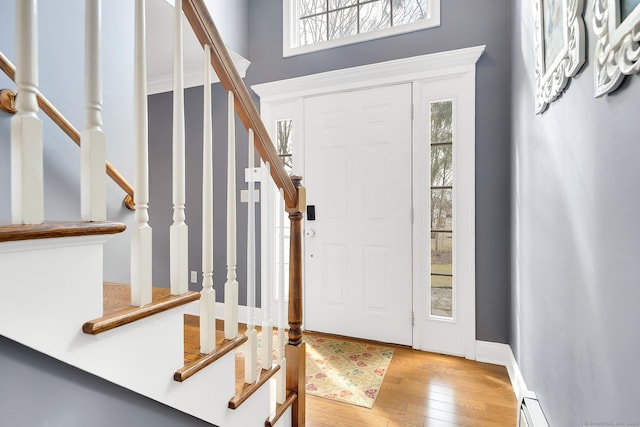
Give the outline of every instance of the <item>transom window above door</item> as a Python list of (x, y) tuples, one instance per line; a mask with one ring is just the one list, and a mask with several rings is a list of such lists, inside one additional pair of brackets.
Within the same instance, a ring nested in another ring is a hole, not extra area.
[(284, 15), (283, 20), (283, 55), (289, 56), (375, 39), (436, 26), (440, 24), (440, 0), (283, 0)]

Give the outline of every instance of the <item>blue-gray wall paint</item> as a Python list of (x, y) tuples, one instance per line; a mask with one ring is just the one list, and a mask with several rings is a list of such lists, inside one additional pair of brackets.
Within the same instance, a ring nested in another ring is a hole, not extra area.
[(533, 15), (530, 0), (516, 0), (513, 8), (512, 173), (512, 332), (510, 340), (528, 388), (537, 392), (551, 426), (580, 426), (587, 422), (640, 422), (638, 380), (640, 376), (640, 311), (638, 307), (640, 296), (638, 261), (640, 257), (640, 170), (638, 166), (640, 125), (640, 76), (628, 76), (617, 93), (594, 100), (593, 72), (595, 37), (591, 26), (593, 1), (586, 2), (585, 18), (588, 36), (587, 64), (565, 93), (542, 115), (534, 115)]
[(485, 0), (479, 1), (441, 0), (441, 23), (440, 27), (288, 58), (282, 58), (282, 0), (249, 0), (250, 56), (252, 64), (247, 73), (247, 83), (254, 84), (413, 56), (485, 44), (487, 48), (477, 65), (476, 132), (476, 240), (477, 256), (476, 279), (477, 339), (506, 343), (509, 336), (509, 276), (510, 217), (509, 212), (510, 178), (509, 171), (510, 147), (509, 140), (511, 44), (510, 39), (511, 0)]
[[(153, 240), (154, 261), (153, 268), (154, 283), (158, 286), (169, 286), (169, 232), (172, 222), (172, 92), (149, 96), (150, 216), (150, 223), (154, 231)], [(190, 290), (200, 291), (202, 287), (202, 167), (203, 86), (186, 89), (185, 93), (186, 185), (186, 219), (189, 229), (189, 271), (198, 271), (198, 284), (190, 284)], [(227, 142), (227, 94), (219, 83), (212, 86), (213, 135), (214, 195), (214, 285), (217, 301), (223, 301), (226, 276), (226, 246)], [(247, 188), (244, 172), (248, 161), (248, 135), (241, 122), (236, 119), (237, 254), (239, 297), (241, 303), (246, 303), (246, 245), (247, 203), (240, 203), (240, 191)], [(256, 278), (259, 285), (260, 272), (259, 231), (256, 246), (257, 267)], [(260, 205), (256, 203), (256, 221), (260, 222)], [(260, 289), (258, 285), (256, 300), (260, 302)]]
[[(218, 30), (226, 45), (244, 57), (248, 59), (249, 51), (248, 5), (248, 0), (205, 0), (205, 1)], [(191, 31), (190, 26), (187, 31)]]

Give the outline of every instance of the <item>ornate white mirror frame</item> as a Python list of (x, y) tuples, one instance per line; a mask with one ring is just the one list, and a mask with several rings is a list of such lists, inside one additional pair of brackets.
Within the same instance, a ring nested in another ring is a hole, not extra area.
[[(594, 0), (593, 28), (597, 39), (595, 51), (594, 75), (595, 79), (595, 96), (599, 97), (614, 91), (621, 83), (625, 76), (640, 72), (640, 6), (634, 0)], [(629, 11), (624, 10), (625, 3)], [(623, 12), (626, 16), (622, 19)]]
[(585, 61), (585, 29), (583, 17), (584, 5), (584, 0), (533, 0), (534, 8), (534, 39), (536, 90), (535, 109), (536, 115), (544, 112), (548, 105), (558, 97), (566, 87), (570, 78), (578, 73)]

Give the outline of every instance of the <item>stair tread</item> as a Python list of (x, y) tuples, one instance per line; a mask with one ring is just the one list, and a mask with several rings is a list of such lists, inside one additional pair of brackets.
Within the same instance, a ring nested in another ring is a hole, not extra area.
[(178, 296), (171, 296), (170, 289), (154, 287), (152, 290), (152, 303), (139, 307), (131, 306), (131, 290), (130, 285), (110, 282), (104, 282), (103, 287), (103, 317), (86, 322), (83, 326), (83, 332), (90, 334), (97, 334), (150, 316), (188, 303), (199, 299), (199, 293), (191, 291)]
[(287, 396), (285, 400), (282, 404), (276, 404), (276, 408), (275, 412), (272, 416), (268, 417), (265, 423), (265, 427), (273, 427), (278, 421), (287, 409), (293, 405), (297, 398), (297, 394), (294, 392), (287, 392)]
[(55, 238), (84, 236), (108, 234), (116, 234), (124, 231), (126, 227), (124, 224), (115, 222), (80, 222), (58, 221), (48, 221), (41, 224), (4, 224), (0, 223), (0, 242), (18, 241), (42, 239)]
[[(244, 376), (242, 377), (240, 383), (236, 377), (236, 394), (230, 399), (228, 408), (232, 409), (236, 409), (254, 393), (261, 387), (274, 375), (280, 370), (280, 365), (274, 365), (269, 369), (260, 369), (258, 372), (258, 380), (254, 383), (249, 384), (244, 382)], [(243, 366), (244, 362), (239, 364)], [(236, 368), (236, 373), (238, 372), (238, 368)], [(235, 366), (239, 366), (237, 362)]]
[[(254, 393), (274, 375), (280, 370), (280, 365), (272, 365), (269, 369), (265, 369), (261, 366), (258, 366), (258, 380), (252, 384), (245, 383), (245, 367), (244, 356), (236, 354), (236, 367), (235, 371), (236, 375), (235, 380), (236, 381), (235, 394), (229, 402), (229, 409), (236, 409)], [(245, 334), (247, 329), (247, 324), (239, 324), (239, 330)], [(262, 327), (256, 326), (256, 330), (260, 331)]]
[[(174, 373), (174, 381), (183, 381), (221, 357), (225, 354), (237, 348), (247, 340), (246, 335), (239, 335), (231, 340), (224, 339), (223, 322), (218, 320), (216, 324), (216, 351), (209, 354), (203, 354), (199, 352), (200, 341), (199, 330), (199, 316), (184, 314), (184, 338), (185, 366)], [(257, 382), (247, 385), (244, 380), (244, 357), (236, 354), (235, 359), (235, 394), (229, 402), (229, 408), (236, 409), (273, 376), (281, 368), (277, 364), (269, 369), (259, 369)], [(239, 324), (239, 330), (242, 334), (246, 329), (246, 325)]]
[(174, 374), (174, 380), (180, 382), (185, 380), (226, 354), (235, 349), (247, 341), (247, 337), (243, 335), (239, 335), (232, 339), (225, 339), (224, 333), (221, 329), (222, 324), (217, 321), (216, 328), (216, 349), (214, 352), (207, 354), (200, 353), (199, 316), (186, 314), (184, 316), (184, 361), (185, 365)]

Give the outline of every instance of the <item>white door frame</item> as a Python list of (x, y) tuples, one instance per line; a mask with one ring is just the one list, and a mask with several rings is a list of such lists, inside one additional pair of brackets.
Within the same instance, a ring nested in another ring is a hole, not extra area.
[[(303, 141), (300, 140), (304, 134), (302, 129), (304, 113), (302, 100), (308, 96), (387, 85), (411, 82), (415, 88), (427, 82), (453, 76), (461, 76), (466, 83), (464, 101), (468, 108), (465, 114), (469, 114), (475, 125), (475, 65), (485, 49), (485, 45), (413, 57), (322, 73), (251, 86), (260, 97), (261, 116), (266, 124), (273, 123), (272, 108), (278, 104), (289, 103), (293, 108), (290, 115), (297, 120), (300, 126), (294, 144), (294, 157), (297, 145), (302, 160)], [(465, 312), (464, 333), (464, 357), (475, 360), (475, 331), (476, 327), (475, 306), (475, 244), (472, 255), (461, 260), (467, 265), (460, 265), (467, 273), (468, 287), (463, 294), (460, 303)], [(424, 296), (423, 281), (414, 279), (418, 269), (414, 255), (414, 263), (413, 306), (416, 322), (414, 329), (414, 348), (424, 348), (421, 321), (428, 313)], [(457, 220), (475, 240), (475, 208), (457, 213)], [(475, 174), (469, 174), (472, 186), (466, 188), (464, 196), (475, 203)], [(419, 126), (426, 127), (426, 116), (417, 114), (414, 123), (414, 139), (418, 136), (417, 130)], [(276, 221), (270, 212), (263, 208), (261, 220), (266, 224)], [(304, 177), (303, 162), (294, 160), (294, 171)], [(268, 248), (273, 247), (263, 226), (262, 235), (262, 245)], [(269, 269), (263, 268), (262, 280), (269, 280)], [(469, 136), (475, 146), (475, 131), (473, 126)], [(263, 266), (267, 263), (275, 264), (275, 260), (262, 258)], [(414, 171), (416, 156), (414, 152)], [(270, 251), (264, 250), (264, 255)], [(272, 132), (268, 124), (267, 129)]]

